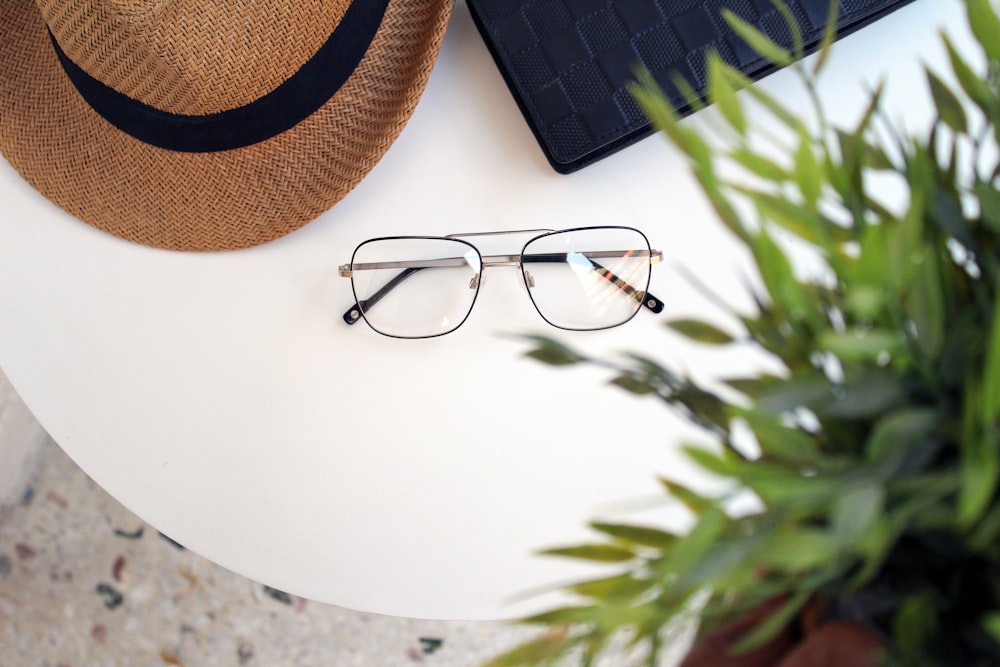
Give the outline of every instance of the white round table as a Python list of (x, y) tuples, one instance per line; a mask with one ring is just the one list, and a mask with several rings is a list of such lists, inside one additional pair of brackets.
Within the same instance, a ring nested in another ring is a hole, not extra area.
[[(665, 316), (722, 316), (679, 275), (683, 265), (736, 305), (746, 304), (744, 256), (714, 220), (676, 150), (655, 136), (568, 177), (549, 169), (460, 1), (424, 98), (401, 137), (369, 177), (334, 209), (295, 233), (259, 248), (216, 254), (174, 253), (133, 245), (95, 230), (54, 208), (0, 160), (0, 364), (43, 426), (97, 483), (164, 534), (209, 559), (277, 589), (354, 609), (414, 617), (479, 620), (508, 617), (548, 604), (549, 598), (523, 595), (582, 574), (579, 564), (535, 555), (541, 548), (589, 539), (588, 519), (683, 523), (683, 513), (662, 501), (657, 475), (700, 480), (678, 446), (701, 435), (664, 407), (608, 386), (608, 373), (592, 368), (551, 368), (523, 357), (527, 344), (506, 334), (546, 333), (592, 353), (642, 352), (703, 378), (756, 363), (745, 350), (697, 347), (664, 330), (662, 318), (643, 311), (627, 325), (606, 332), (574, 334), (550, 328), (538, 317), (513, 271), (494, 268), (468, 321), (454, 334), (427, 340), (394, 340), (340, 320), (351, 301), (350, 283), (336, 271), (360, 241), (383, 234), (432, 234), (615, 223), (640, 227), (666, 258), (654, 271), (651, 291), (667, 301)], [(838, 43), (822, 92), (836, 119), (853, 120), (866, 101), (866, 86), (885, 76), (889, 109), (923, 123), (929, 108), (918, 61), (944, 62), (937, 29), (965, 37), (962, 3), (919, 0)], [(760, 83), (781, 96), (801, 96), (793, 77), (783, 71)]]

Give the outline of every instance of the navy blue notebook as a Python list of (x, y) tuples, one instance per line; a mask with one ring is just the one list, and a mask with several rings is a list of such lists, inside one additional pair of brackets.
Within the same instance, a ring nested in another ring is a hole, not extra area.
[[(730, 10), (782, 45), (791, 48), (792, 36), (787, 22), (771, 0), (467, 0), (470, 12), (510, 90), (552, 167), (561, 174), (575, 171), (650, 134), (652, 130), (629, 91), (637, 64), (652, 74), (682, 115), (691, 109), (673, 83), (679, 74), (700, 94), (704, 93), (705, 53), (710, 48), (754, 80), (774, 70), (736, 35), (722, 17), (723, 8)], [(881, 17), (912, 0), (840, 0), (836, 34), (841, 37)], [(807, 54), (821, 43), (831, 0), (784, 0), (799, 24)]]

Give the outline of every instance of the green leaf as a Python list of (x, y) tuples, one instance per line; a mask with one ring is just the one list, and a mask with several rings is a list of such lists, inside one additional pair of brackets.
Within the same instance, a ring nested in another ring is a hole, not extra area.
[(905, 407), (881, 418), (874, 425), (865, 446), (866, 457), (870, 461), (884, 460), (893, 457), (898, 458), (937, 435), (934, 428), (941, 417), (937, 409), (914, 407)]
[(946, 328), (946, 306), (942, 289), (942, 278), (939, 259), (932, 244), (926, 244), (921, 264), (924, 270), (917, 271), (909, 288), (908, 301), (910, 315), (916, 336), (916, 342), (922, 354), (929, 360), (934, 360), (940, 355), (944, 345)]
[(603, 608), (601, 604), (590, 604), (586, 605), (569, 606), (552, 609), (520, 619), (522, 623), (535, 624), (542, 624), (560, 626), (594, 623), (601, 615)]
[(568, 647), (568, 631), (563, 628), (549, 630), (538, 638), (518, 646), (492, 659), (483, 665), (483, 667), (536, 667), (554, 658)]
[(656, 392), (656, 388), (648, 382), (635, 376), (634, 374), (626, 373), (613, 378), (609, 383), (636, 395), (648, 395)]
[[(988, 427), (996, 423), (1000, 415), (1000, 298), (998, 298), (994, 305), (983, 374), (983, 402), (982, 423)], [(1000, 294), (1000, 276), (994, 290), (993, 294)]]
[(869, 362), (882, 363), (888, 356), (889, 360), (905, 350), (905, 340), (901, 332), (892, 329), (882, 328), (853, 328), (843, 332), (830, 330), (820, 332), (817, 337), (817, 344), (820, 349), (831, 352), (846, 362)]
[(801, 119), (774, 97), (770, 95), (760, 86), (749, 85), (741, 88), (775, 118), (787, 127), (793, 129), (797, 132), (803, 125)]
[(963, 457), (961, 465), (961, 491), (959, 499), (958, 520), (961, 525), (970, 526), (979, 520), (989, 503), (1000, 479), (1000, 462), (997, 457), (995, 437), (994, 442), (989, 444), (976, 445), (972, 452)]
[(712, 325), (702, 321), (690, 319), (676, 319), (666, 321), (665, 325), (682, 335), (694, 341), (707, 344), (727, 344), (733, 342), (733, 337)]
[(781, 507), (808, 510), (824, 506), (840, 492), (841, 481), (839, 477), (821, 474), (805, 474), (782, 465), (772, 464), (760, 461), (738, 466), (735, 473), (768, 507)]
[(720, 508), (713, 506), (704, 511), (700, 516), (696, 524), (689, 533), (679, 540), (670, 554), (658, 566), (662, 573), (682, 574), (689, 571), (704, 558), (706, 554), (719, 538), (728, 522), (728, 518)]
[(563, 366), (576, 364), (588, 360), (584, 356), (579, 354), (567, 346), (557, 341), (539, 336), (534, 337), (528, 336), (529, 340), (533, 340), (537, 346), (524, 355), (547, 364), (555, 366)]
[(671, 496), (682, 503), (693, 512), (700, 514), (709, 507), (714, 505), (715, 501), (704, 496), (679, 483), (661, 477), (660, 482)]
[(1000, 613), (994, 612), (985, 614), (981, 622), (982, 627), (998, 645), (1000, 642)]
[(663, 550), (671, 548), (679, 539), (677, 535), (656, 528), (625, 524), (619, 524), (595, 521), (590, 524), (592, 528), (615, 538), (639, 545)]
[(810, 570), (828, 565), (834, 552), (834, 541), (828, 532), (817, 528), (801, 527), (785, 524), (780, 531), (776, 532), (768, 544), (768, 554), (764, 563), (765, 567), (779, 571), (793, 573)]
[(925, 69), (930, 91), (938, 114), (942, 121), (957, 133), (965, 133), (968, 128), (968, 121), (962, 103), (952, 90), (935, 74), (931, 70)]
[(904, 599), (901, 603), (893, 618), (892, 627), (893, 636), (898, 643), (902, 653), (911, 659), (916, 658), (925, 654), (925, 639), (936, 635), (937, 623), (936, 603), (927, 595), (913, 595)]
[(730, 153), (730, 158), (753, 174), (771, 182), (778, 183), (784, 182), (788, 176), (786, 170), (769, 158), (744, 146), (740, 146), (733, 149)]
[(811, 309), (811, 302), (805, 295), (801, 284), (795, 275), (790, 262), (782, 249), (767, 232), (760, 232), (751, 236), (751, 247), (758, 270), (769, 293), (776, 306), (793, 322), (807, 318)]
[(813, 592), (806, 588), (802, 588), (789, 598), (784, 604), (745, 635), (732, 647), (735, 654), (745, 653), (762, 646), (775, 637), (789, 625), (804, 605), (812, 596)]
[(724, 72), (726, 66), (716, 52), (710, 52), (707, 57), (707, 83), (709, 100), (713, 102), (731, 127), (741, 136), (746, 134), (746, 120), (742, 107), (734, 89)]
[(834, 544), (837, 549), (849, 549), (861, 540), (883, 510), (885, 495), (883, 487), (877, 481), (872, 480), (865, 484), (848, 490), (834, 502), (832, 517), (832, 535)]
[(960, 488), (957, 520), (964, 527), (970, 527), (978, 521), (986, 510), (993, 496), (1000, 478), (1000, 437), (995, 423), (991, 422), (984, 424), (981, 420), (984, 405), (982, 388), (974, 377), (966, 381), (964, 394), (963, 419), (959, 468)]
[(824, 179), (820, 164), (816, 157), (813, 149), (811, 137), (803, 130), (800, 135), (799, 142), (794, 161), (796, 181), (803, 196), (804, 202), (810, 211), (815, 209), (822, 191), (821, 187)]
[(994, 234), (1000, 234), (1000, 190), (988, 185), (982, 184), (977, 184), (971, 189), (978, 201), (981, 219), (987, 228)]
[(695, 165), (706, 166), (711, 162), (712, 152), (707, 143), (700, 135), (689, 127), (680, 123), (681, 118), (671, 102), (648, 72), (639, 72), (639, 83), (630, 89), (633, 95), (652, 124), (666, 135)]
[(793, 58), (791, 54), (752, 25), (735, 14), (730, 10), (724, 9), (722, 13), (724, 19), (730, 26), (739, 38), (743, 40), (752, 50), (770, 62), (780, 66), (787, 66), (792, 64)]
[(811, 407), (826, 404), (836, 397), (829, 380), (818, 372), (812, 374), (761, 382), (755, 386), (745, 384), (734, 384), (735, 388), (745, 390), (748, 395), (755, 400), (756, 408), (773, 415), (780, 415), (799, 407)]
[[(969, 250), (974, 250), (977, 245), (970, 222), (965, 216), (957, 193), (952, 185), (944, 186), (938, 185), (933, 188), (933, 193), (927, 213), (928, 217), (942, 229), (945, 233), (958, 241)], [(906, 257), (913, 257), (919, 249), (920, 237), (915, 237), (907, 248), (902, 251), (912, 250)]]
[(615, 601), (631, 599), (646, 592), (656, 584), (648, 579), (638, 579), (630, 573), (610, 577), (591, 580), (574, 584), (568, 589), (574, 593), (600, 601)]
[(803, 39), (800, 24), (789, 6), (784, 0), (771, 0), (774, 6), (782, 16), (792, 38), (793, 52), (795, 59), (801, 59), (805, 56)]
[(990, 0), (966, 0), (968, 22), (974, 35), (989, 59), (1000, 62), (1000, 19), (993, 7)]
[(839, 12), (839, 2), (829, 2), (828, 7), (828, 12), (824, 26), (824, 32), (818, 48), (818, 53), (816, 61), (813, 68), (813, 76), (817, 76), (821, 73), (829, 59), (837, 34), (837, 20)]
[(776, 416), (765, 411), (749, 409), (737, 412), (738, 416), (745, 420), (755, 436), (764, 458), (794, 466), (812, 466), (820, 468), (826, 467), (828, 462), (819, 450), (818, 444), (813, 436), (797, 428), (789, 426)]
[(723, 476), (734, 476), (736, 470), (732, 462), (725, 457), (701, 447), (688, 445), (682, 447), (683, 451), (698, 465), (708, 471)]
[[(831, 242), (844, 242), (850, 240), (851, 234), (849, 230), (828, 220), (816, 210), (816, 201), (820, 197), (819, 182), (816, 181), (815, 191), (811, 191), (809, 196), (816, 196), (815, 200), (805, 208), (800, 204), (785, 197), (746, 188), (737, 189), (751, 198), (763, 217), (774, 222), (804, 240), (828, 252), (832, 252)], [(812, 185), (800, 185), (808, 190)]]
[(946, 47), (951, 66), (956, 78), (966, 94), (983, 112), (988, 117), (993, 117), (998, 104), (996, 96), (983, 77), (974, 71), (956, 49), (947, 35), (941, 35)]
[(756, 559), (754, 555), (764, 541), (760, 533), (732, 538), (724, 538), (717, 541), (689, 568), (680, 572), (671, 585), (672, 590), (695, 592), (707, 586), (717, 585), (744, 568), (754, 575)]
[(839, 396), (835, 396), (826, 405), (816, 405), (814, 408), (821, 418), (830, 417), (856, 419), (864, 419), (883, 414), (897, 406), (905, 404), (908, 398), (898, 380), (892, 373), (885, 371), (867, 370), (860, 373), (850, 373), (840, 388)]
[(612, 563), (617, 562), (624, 562), (634, 559), (637, 555), (631, 550), (623, 547), (606, 544), (585, 544), (574, 546), (553, 548), (540, 551), (542, 555), (566, 557), (581, 560)]

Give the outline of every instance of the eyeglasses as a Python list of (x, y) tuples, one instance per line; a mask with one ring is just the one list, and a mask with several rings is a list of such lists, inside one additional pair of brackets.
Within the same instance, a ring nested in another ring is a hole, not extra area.
[[(643, 306), (657, 314), (663, 310), (662, 302), (647, 291), (652, 265), (662, 260), (662, 252), (651, 249), (646, 235), (635, 229), (616, 225), (562, 230), (529, 230), (460, 234), (441, 237), (413, 236), (382, 237), (364, 241), (355, 249), (350, 263), (338, 267), (341, 276), (350, 278), (356, 302), (342, 317), (350, 325), (363, 318), (375, 332), (397, 338), (429, 338), (453, 332), (468, 318), (483, 281), (483, 268), (495, 266), (510, 266), (519, 268), (530, 298), (541, 317), (554, 327), (570, 330), (595, 330), (615, 327), (629, 321)], [(532, 235), (519, 254), (483, 255), (467, 238), (513, 234)]]

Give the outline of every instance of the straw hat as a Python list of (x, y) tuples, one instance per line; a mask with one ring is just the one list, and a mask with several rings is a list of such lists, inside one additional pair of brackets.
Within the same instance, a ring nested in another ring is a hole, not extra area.
[(367, 174), (393, 142), (414, 109), (437, 55), (453, 0), (0, 0), (0, 151), (25, 179), (53, 202), (89, 224), (137, 243), (178, 250), (213, 250), (246, 247), (266, 242), (300, 227), (338, 202)]

